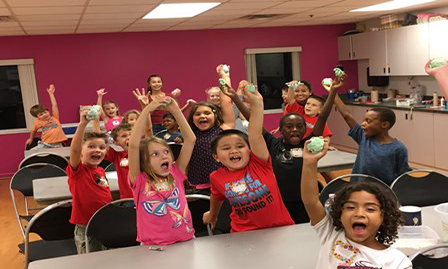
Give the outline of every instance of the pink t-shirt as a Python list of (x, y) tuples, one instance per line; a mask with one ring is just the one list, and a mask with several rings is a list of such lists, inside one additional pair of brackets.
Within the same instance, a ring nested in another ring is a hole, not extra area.
[(119, 126), (122, 122), (123, 117), (121, 116), (117, 116), (113, 118), (109, 118), (107, 122), (105, 123), (105, 127), (107, 131), (112, 131), (115, 127)]
[(175, 163), (170, 167), (170, 172), (174, 179), (176, 187), (172, 190), (159, 192), (150, 184), (146, 173), (140, 172), (137, 177), (134, 185), (129, 182), (133, 192), (137, 213), (137, 241), (141, 242), (146, 245), (166, 245), (189, 240), (193, 238), (195, 232), (192, 223), (191, 214), (186, 200), (183, 182), (186, 177)]

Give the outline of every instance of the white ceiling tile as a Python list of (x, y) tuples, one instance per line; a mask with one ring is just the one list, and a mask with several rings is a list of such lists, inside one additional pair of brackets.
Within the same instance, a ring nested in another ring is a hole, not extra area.
[(331, 1), (323, 0), (309, 0), (307, 1), (288, 1), (282, 4), (276, 6), (275, 8), (302, 8), (319, 7), (327, 5), (332, 3), (339, 2), (336, 0)]
[(35, 21), (55, 21), (74, 20), (79, 20), (81, 16), (81, 14), (65, 14), (63, 15), (20, 15), (16, 16), (18, 20), (22, 22)]
[(25, 35), (25, 34), (22, 30), (10, 31), (1, 31), (0, 29), (0, 36), (18, 36)]
[(171, 26), (164, 26), (160, 25), (158, 26), (143, 26), (145, 27), (139, 26), (131, 26), (123, 30), (123, 32), (138, 32), (155, 31), (162, 31), (167, 29)]
[(247, 3), (248, 2), (240, 2), (234, 3), (232, 1), (225, 3), (218, 6), (213, 9), (214, 10), (222, 10), (243, 9), (253, 9), (253, 10), (269, 8), (278, 5), (282, 3), (283, 2), (259, 2), (255, 3), (251, 2)]
[(58, 25), (65, 26), (76, 26), (78, 23), (78, 21), (29, 21), (25, 22), (21, 22), (21, 25), (26, 26), (54, 26)]
[(147, 13), (154, 8), (155, 8), (155, 5), (127, 5), (123, 6), (88, 6), (86, 9), (85, 13), (89, 14), (90, 13), (141, 13), (142, 15)]
[(240, 15), (242, 16), (254, 13), (255, 12), (259, 11), (259, 9), (240, 9), (242, 10), (237, 9), (235, 10), (211, 10), (207, 12), (206, 12), (202, 14), (206, 16), (223, 15)]
[(178, 19), (161, 19), (151, 20), (145, 19), (139, 20), (134, 23), (134, 25), (170, 25), (177, 24), (184, 21), (186, 21), (188, 20), (184, 18), (180, 18)]
[(26, 26), (22, 27), (28, 32), (28, 30), (43, 30), (70, 30), (70, 29), (74, 31), (76, 29), (76, 25), (71, 25), (73, 26), (67, 25), (53, 25), (49, 26)]
[(0, 16), (7, 16), (11, 15), (10, 11), (6, 8), (0, 8)]
[(84, 33), (112, 33), (121, 32), (122, 28), (121, 29), (109, 28), (91, 28), (86, 29), (79, 29), (75, 32), (79, 34)]
[(111, 19), (93, 20), (84, 20), (83, 18), (80, 25), (118, 25), (116, 24), (123, 25), (127, 25), (133, 22), (135, 20), (131, 19)]
[(9, 6), (14, 7), (44, 7), (63, 6), (82, 6), (88, 1), (86, 0), (6, 0)]
[(20, 26), (18, 22), (14, 22), (15, 21), (11, 22), (1, 22), (0, 25), (0, 29), (1, 29), (5, 27), (18, 27)]
[(168, 29), (169, 31), (176, 30), (195, 30), (208, 29), (212, 26), (210, 25), (198, 25), (194, 26), (190, 25), (177, 25)]
[(192, 22), (210, 22), (221, 21), (225, 21), (239, 18), (242, 16), (238, 15), (225, 15), (223, 16), (200, 16), (192, 18), (187, 21)]
[(12, 8), (12, 11), (17, 15), (28, 15), (47, 14), (78, 14), (82, 13), (83, 9), (83, 7), (39, 7), (29, 8), (22, 7), (18, 8)]
[(50, 35), (67, 34), (71, 34), (75, 33), (75, 31), (71, 29), (61, 29), (43, 30), (36, 30), (32, 29), (34, 30), (28, 30), (26, 31), (28, 35)]
[(127, 18), (132, 19), (138, 19), (142, 17), (143, 17), (143, 13), (105, 13), (103, 14), (84, 14), (83, 19), (115, 19), (113, 18), (119, 19), (123, 19)]
[(90, 6), (101, 5), (142, 5), (149, 4), (156, 5), (160, 2), (162, 1), (158, 0), (90, 0), (89, 3)]
[(253, 14), (294, 14), (310, 10), (314, 9), (312, 8), (270, 8), (272, 9), (268, 9), (256, 12)]
[(4, 7), (7, 6), (3, 3), (5, 2), (0, 1), (0, 7)]
[(386, 2), (385, 0), (361, 0), (363, 1), (357, 0), (346, 0), (342, 1), (339, 1), (330, 5), (335, 6), (346, 6), (354, 8), (363, 7), (364, 7), (381, 3)]

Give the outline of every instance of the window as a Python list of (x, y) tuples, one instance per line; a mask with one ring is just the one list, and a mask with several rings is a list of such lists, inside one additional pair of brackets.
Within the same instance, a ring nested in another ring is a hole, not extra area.
[(32, 106), (38, 103), (38, 99), (37, 90), (34, 73), (34, 61), (31, 59), (21, 59), (17, 60), (0, 60), (0, 118), (2, 119), (0, 122), (0, 134), (26, 132), (32, 128), (33, 118), (30, 114), (29, 111)]
[(274, 113), (282, 112), (281, 111), (283, 100), (281, 96), (282, 91), (281, 90), (285, 85), (285, 83), (294, 80), (300, 80), (300, 57), (301, 47), (286, 47), (282, 48), (246, 49), (245, 54), (247, 80), (257, 85), (259, 91), (263, 97), (265, 110)]

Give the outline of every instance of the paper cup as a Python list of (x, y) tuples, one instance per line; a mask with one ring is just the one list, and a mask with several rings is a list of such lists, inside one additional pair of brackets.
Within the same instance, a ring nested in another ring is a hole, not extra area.
[(405, 222), (404, 226), (420, 226), (422, 225), (422, 221), (421, 208), (416, 206), (402, 206), (400, 208), (403, 218)]

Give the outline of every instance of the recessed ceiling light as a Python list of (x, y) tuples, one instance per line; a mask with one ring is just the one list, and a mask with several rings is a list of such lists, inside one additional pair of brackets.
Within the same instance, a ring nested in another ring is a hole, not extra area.
[(393, 10), (397, 9), (416, 5), (435, 1), (433, 0), (392, 0), (394, 1), (390, 1), (383, 3), (362, 8), (352, 10), (349, 12), (356, 12), (375, 11), (380, 11)]
[(154, 19), (177, 18), (186, 18), (195, 16), (221, 4), (220, 2), (207, 2), (205, 3), (176, 3), (162, 4), (158, 6), (153, 10), (143, 17), (143, 19)]

